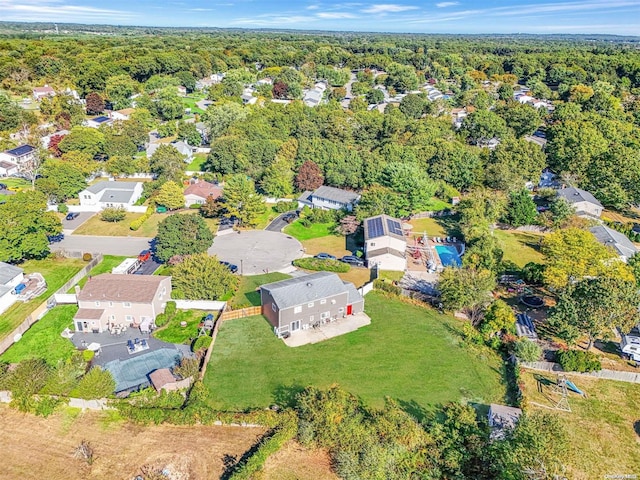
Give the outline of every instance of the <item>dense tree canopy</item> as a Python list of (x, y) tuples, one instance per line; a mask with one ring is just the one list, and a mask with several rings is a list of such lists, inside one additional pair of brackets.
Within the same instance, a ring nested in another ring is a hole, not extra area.
[(176, 255), (189, 255), (206, 252), (211, 246), (214, 238), (212, 233), (203, 219), (198, 214), (175, 214), (167, 217), (158, 225), (158, 232), (156, 238), (156, 254), (160, 260), (165, 261)]

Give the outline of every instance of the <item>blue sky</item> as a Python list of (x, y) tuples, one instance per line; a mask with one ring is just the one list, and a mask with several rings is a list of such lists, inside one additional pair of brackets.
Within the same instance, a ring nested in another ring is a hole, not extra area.
[(478, 0), (443, 0), (421, 1), (415, 0), (368, 2), (296, 0), (282, 1), (258, 0), (34, 0), (0, 0), (0, 20), (13, 21), (36, 21), (131, 25), (302, 29), (435, 33), (603, 33), (627, 35), (640, 35), (640, 0)]

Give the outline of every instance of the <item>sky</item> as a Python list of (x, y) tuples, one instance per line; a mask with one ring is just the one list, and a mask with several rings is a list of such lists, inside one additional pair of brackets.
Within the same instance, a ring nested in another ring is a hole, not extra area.
[(112, 0), (0, 0), (0, 20), (11, 21), (88, 23), (94, 24), (199, 27), (273, 28), (281, 29), (421, 33), (544, 33), (640, 35), (640, 0), (483, 0), (433, 0), (429, 1), (407, 0), (383, 0), (379, 3), (366, 1), (305, 0)]

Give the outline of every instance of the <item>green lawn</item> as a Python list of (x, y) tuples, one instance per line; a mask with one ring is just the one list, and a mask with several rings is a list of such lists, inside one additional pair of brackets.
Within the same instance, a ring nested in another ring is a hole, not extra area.
[(333, 234), (333, 231), (336, 225), (334, 222), (328, 223), (316, 223), (312, 224), (308, 227), (303, 226), (300, 220), (296, 220), (286, 227), (284, 228), (283, 232), (301, 241), (328, 236)]
[(279, 272), (275, 272), (266, 274), (240, 277), (240, 280), (238, 289), (229, 301), (231, 308), (239, 308), (253, 306), (258, 306), (261, 304), (260, 293), (255, 290), (261, 285), (290, 278), (290, 276)]
[(272, 328), (262, 316), (225, 322), (221, 327), (204, 382), (213, 393), (215, 408), (234, 410), (267, 406), (282, 396), (310, 385), (325, 387), (337, 383), (369, 404), (380, 407), (386, 396), (390, 396), (415, 413), (449, 401), (471, 401), (483, 404), (504, 401), (505, 387), (502, 382), (502, 360), (492, 352), (483, 350), (482, 354), (469, 350), (461, 341), (454, 330), (461, 325), (458, 321), (431, 310), (388, 298), (376, 291), (366, 296), (366, 310), (372, 319), (372, 324), (357, 331), (316, 344), (291, 349), (273, 335)]
[(59, 335), (66, 328), (72, 326), (72, 319), (78, 309), (77, 305), (61, 305), (53, 308), (40, 320), (33, 325), (24, 335), (22, 339), (9, 348), (5, 353), (0, 356), (0, 361), (11, 363), (16, 363), (29, 358), (42, 358), (53, 366), (60, 360), (68, 360), (76, 349), (70, 340)]
[(195, 154), (192, 161), (186, 168), (187, 171), (202, 171), (202, 165), (206, 162), (207, 156), (207, 154), (202, 153), (198, 153), (196, 154)]
[(196, 106), (196, 102), (198, 102), (204, 98), (204, 95), (190, 96), (192, 95), (186, 97), (182, 97), (182, 102), (185, 108), (190, 108), (192, 115), (196, 113), (201, 114), (205, 111)]
[(9, 188), (13, 187), (23, 189), (31, 189), (31, 183), (21, 178), (7, 177), (0, 179), (0, 183), (6, 184)]
[(526, 232), (495, 230), (494, 235), (499, 239), (499, 244), (504, 252), (504, 260), (513, 262), (521, 268), (529, 262), (544, 263), (544, 257), (539, 250), (539, 244), (544, 235)]
[(4, 338), (8, 334), (14, 330), (35, 308), (62, 286), (78, 272), (86, 263), (79, 259), (69, 259), (47, 258), (42, 260), (29, 260), (19, 266), (24, 269), (25, 274), (37, 272), (41, 273), (44, 277), (47, 283), (47, 290), (40, 296), (25, 303), (21, 302), (16, 303), (0, 316), (0, 338)]
[[(117, 236), (150, 237), (154, 237), (157, 233), (158, 224), (170, 214), (164, 213), (165, 214), (154, 213), (136, 232), (129, 228), (131, 221), (135, 220), (143, 215), (142, 213), (127, 213), (123, 221), (114, 223), (102, 221), (99, 215), (95, 215), (80, 226), (73, 234), (80, 235)], [(214, 219), (203, 218), (213, 233), (217, 232), (218, 221)], [(179, 214), (197, 214), (200, 212), (195, 209), (187, 209), (177, 212)]]
[[(198, 325), (209, 312), (204, 312), (200, 310), (178, 310), (175, 317), (165, 326), (155, 331), (152, 335), (160, 340), (172, 343), (181, 344), (190, 344), (192, 340), (198, 336)], [(187, 326), (183, 327), (179, 324), (183, 321), (187, 321)]]

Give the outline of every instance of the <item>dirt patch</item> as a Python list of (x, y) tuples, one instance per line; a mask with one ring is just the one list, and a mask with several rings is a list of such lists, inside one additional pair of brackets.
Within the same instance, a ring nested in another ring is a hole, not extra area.
[[(141, 467), (168, 469), (173, 480), (218, 479), (224, 470), (224, 460), (230, 456), (238, 458), (255, 443), (264, 430), (259, 428), (251, 428), (212, 426), (173, 426), (165, 425), (145, 427), (118, 420), (114, 413), (94, 412), (82, 414), (69, 409), (46, 419), (27, 414), (22, 414), (2, 405), (0, 409), (0, 422), (3, 434), (0, 438), (0, 449), (3, 453), (3, 467), (0, 471), (0, 480), (20, 479), (78, 480), (111, 478), (116, 479), (130, 479), (141, 472)], [(93, 446), (95, 459), (92, 465), (74, 458), (74, 451), (82, 440), (87, 440)]]
[(319, 449), (313, 450), (308, 449), (293, 440), (284, 445), (282, 449), (270, 457), (265, 464), (263, 471), (258, 478), (260, 480), (338, 480), (339, 478), (331, 469), (331, 462), (327, 452)]

